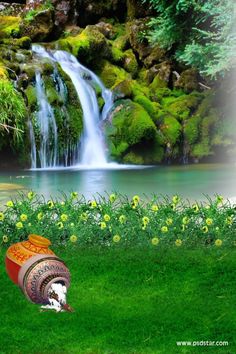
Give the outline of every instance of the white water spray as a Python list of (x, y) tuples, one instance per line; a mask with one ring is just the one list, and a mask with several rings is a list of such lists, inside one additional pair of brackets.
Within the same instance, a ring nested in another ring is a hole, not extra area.
[[(112, 93), (110, 90), (106, 89), (100, 79), (91, 71), (79, 63), (73, 55), (63, 51), (47, 52), (43, 47), (36, 45), (38, 46), (33, 46), (33, 50), (39, 57), (50, 58), (51, 60), (60, 64), (63, 70), (71, 79), (72, 83), (73, 83), (79, 98), (83, 112), (83, 118), (84, 128), (80, 143), (80, 157), (79, 164), (94, 167), (103, 167), (108, 164), (107, 157), (105, 152), (106, 148), (101, 126), (102, 121), (106, 118), (113, 104)], [(105, 104), (101, 113), (100, 112), (94, 86), (96, 85), (100, 87)]]

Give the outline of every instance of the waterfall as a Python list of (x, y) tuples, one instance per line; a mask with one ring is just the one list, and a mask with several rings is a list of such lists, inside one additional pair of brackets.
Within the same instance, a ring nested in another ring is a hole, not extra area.
[[(59, 63), (62, 69), (70, 78), (77, 92), (83, 112), (83, 133), (74, 156), (78, 154), (78, 150), (80, 155), (79, 164), (93, 167), (96, 166), (103, 166), (107, 164), (106, 147), (101, 127), (102, 122), (107, 116), (113, 104), (112, 92), (106, 88), (98, 77), (91, 71), (79, 63), (74, 56), (66, 52), (60, 50), (48, 52), (41, 46), (36, 45), (32, 47), (34, 52), (39, 57), (48, 58), (55, 63)], [(101, 94), (104, 100), (104, 107), (100, 113), (95, 88), (97, 85), (101, 90)], [(66, 94), (62, 80), (57, 80), (58, 91), (64, 100), (66, 100)], [(50, 105), (45, 104), (45, 95), (43, 95), (41, 89), (41, 97), (37, 98), (44, 101), (43, 105), (49, 109)], [(69, 147), (65, 148), (65, 158), (68, 162)], [(76, 159), (72, 156), (71, 160), (72, 164), (76, 163)], [(51, 113), (45, 115), (48, 117), (52, 117)], [(37, 79), (36, 77), (36, 88), (37, 86)], [(67, 165), (66, 161), (63, 165)], [(42, 162), (41, 163), (41, 167), (43, 167)]]
[(55, 167), (57, 164), (57, 142), (58, 138), (57, 133), (57, 127), (54, 115), (53, 110), (47, 99), (42, 79), (40, 72), (36, 72), (36, 92), (37, 100), (39, 107), (37, 114), (37, 123), (40, 133), (40, 147), (38, 152), (39, 156), (40, 164), (41, 168)]

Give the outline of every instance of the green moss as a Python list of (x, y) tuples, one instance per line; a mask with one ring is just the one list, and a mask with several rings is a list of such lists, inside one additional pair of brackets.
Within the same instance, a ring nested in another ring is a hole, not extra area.
[(48, 100), (51, 105), (61, 105), (63, 104), (63, 100), (61, 96), (58, 93), (55, 88), (55, 85), (52, 77), (48, 76), (47, 78), (44, 74), (43, 79), (43, 81), (45, 86), (46, 94)]
[(129, 164), (140, 165), (144, 164), (144, 160), (143, 157), (134, 152), (130, 152), (124, 156), (123, 161), (124, 163)]
[(179, 120), (186, 120), (196, 109), (203, 98), (203, 95), (199, 93), (192, 93), (192, 94), (181, 96), (175, 99), (172, 99), (172, 97), (169, 97), (162, 100), (163, 104), (167, 111), (174, 116)]
[(108, 42), (103, 34), (94, 26), (87, 26), (81, 33), (76, 36), (70, 36), (64, 39), (59, 40), (58, 43), (59, 47), (64, 50), (69, 51), (81, 61), (87, 63), (92, 63), (99, 53), (99, 58), (111, 56), (111, 51)]
[(164, 119), (163, 125), (161, 130), (167, 142), (171, 143), (171, 145), (175, 145), (179, 139), (182, 127), (180, 123), (179, 123), (177, 119), (171, 116), (165, 116)]
[(30, 85), (26, 88), (25, 93), (27, 98), (28, 104), (28, 105), (30, 108), (31, 112), (35, 110), (36, 110), (37, 105), (37, 101), (36, 90), (34, 86), (32, 85)]
[(123, 69), (116, 66), (112, 64), (106, 60), (102, 60), (104, 61), (101, 61), (99, 66), (96, 70), (96, 72), (103, 82), (107, 88), (111, 88), (116, 85), (122, 81), (127, 79), (130, 80), (131, 78), (130, 74), (129, 74)]
[(70, 129), (70, 137), (76, 142), (78, 142), (78, 140), (82, 133), (83, 129), (83, 115), (82, 108), (79, 108), (75, 106), (69, 105), (68, 108), (67, 108), (70, 119), (69, 123)]
[(187, 120), (185, 124), (184, 131), (185, 137), (189, 144), (194, 144), (197, 140), (199, 136), (199, 126), (201, 121), (201, 117), (198, 115), (194, 115)]
[(129, 43), (129, 37), (126, 33), (125, 35), (119, 35), (113, 42), (113, 47), (123, 52), (124, 50), (128, 49)]
[(16, 40), (16, 45), (23, 49), (30, 49), (31, 47), (31, 39), (29, 37), (25, 36), (23, 37), (22, 37)]
[(20, 31), (20, 25), (21, 19), (20, 17), (8, 16), (1, 16), (0, 19), (0, 38), (3, 38), (16, 37), (19, 35)]
[(131, 98), (132, 96), (132, 80), (124, 80), (113, 86), (113, 94), (116, 99), (119, 98)]
[(150, 101), (146, 96), (142, 95), (137, 95), (136, 97), (135, 95), (134, 101), (140, 104), (148, 113), (151, 117), (154, 117), (157, 112), (159, 108), (159, 105), (157, 103), (153, 102)]
[(129, 49), (124, 52), (124, 59), (123, 66), (126, 71), (130, 73), (134, 76), (137, 74), (138, 68), (138, 63), (136, 59), (135, 55), (132, 50), (133, 49)]
[(101, 96), (99, 97), (98, 98), (98, 102), (99, 110), (101, 111), (105, 103), (103, 98)]
[(162, 88), (166, 88), (168, 85), (168, 83), (167, 82), (163, 80), (157, 75), (154, 79), (152, 83), (150, 84), (150, 88), (154, 94), (158, 89)]
[(122, 64), (124, 59), (124, 53), (119, 49), (113, 46), (112, 47), (111, 53), (112, 55), (112, 59), (111, 59), (113, 63), (118, 64)]
[(130, 100), (121, 100), (116, 102), (112, 116), (112, 126), (107, 130), (108, 140), (114, 145), (112, 145), (111, 153), (114, 154), (114, 157), (121, 156), (128, 148), (141, 142), (150, 142), (154, 140), (157, 133), (156, 127), (155, 126), (147, 112), (139, 104), (135, 103)]

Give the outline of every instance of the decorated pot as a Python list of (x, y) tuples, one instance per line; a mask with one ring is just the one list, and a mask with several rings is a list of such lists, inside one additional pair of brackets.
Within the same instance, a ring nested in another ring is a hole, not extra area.
[(48, 302), (48, 290), (52, 283), (59, 282), (66, 286), (68, 288), (70, 284), (70, 273), (64, 262), (57, 257), (52, 250), (48, 248), (51, 244), (50, 240), (38, 235), (30, 235), (27, 241), (17, 243), (9, 247), (6, 256), (6, 269), (9, 276), (13, 282), (19, 285), (25, 295), (31, 302), (44, 304)]

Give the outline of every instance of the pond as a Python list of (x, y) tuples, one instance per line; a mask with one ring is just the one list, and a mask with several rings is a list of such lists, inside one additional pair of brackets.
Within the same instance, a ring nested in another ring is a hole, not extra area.
[(0, 172), (0, 199), (1, 205), (11, 198), (15, 198), (20, 191), (24, 191), (33, 190), (38, 193), (43, 195), (47, 198), (59, 196), (63, 193), (69, 193), (72, 191), (76, 191), (84, 195), (88, 200), (98, 193), (102, 194), (114, 192), (116, 191), (129, 196), (137, 194), (151, 196), (152, 193), (158, 194), (169, 195), (178, 194), (185, 198), (192, 200), (201, 200), (205, 198), (204, 194), (212, 196), (217, 193), (222, 195), (226, 198), (232, 198), (236, 197), (236, 165), (222, 164), (199, 164), (197, 165), (169, 166), (160, 166), (141, 168), (124, 168), (118, 166), (114, 169), (86, 170), (73, 169), (45, 170), (28, 171), (24, 170), (15, 172)]

